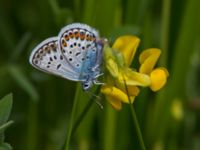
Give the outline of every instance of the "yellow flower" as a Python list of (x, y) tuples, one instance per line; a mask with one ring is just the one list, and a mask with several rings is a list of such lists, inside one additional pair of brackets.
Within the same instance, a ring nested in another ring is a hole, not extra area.
[[(145, 87), (149, 86), (153, 91), (156, 91), (163, 87), (166, 82), (168, 74), (167, 69), (163, 68), (159, 68), (153, 69), (160, 55), (161, 51), (158, 49), (150, 49), (146, 50), (141, 54), (139, 58), (140, 66), (139, 72), (130, 68), (129, 67), (135, 55), (138, 46), (140, 41), (139, 37), (133, 36), (120, 36), (115, 42), (111, 48), (107, 45), (104, 46), (104, 59), (105, 65), (107, 72), (105, 72), (106, 77), (105, 82), (106, 84), (102, 86), (101, 91), (106, 97), (108, 101), (115, 109), (120, 110), (122, 106), (122, 103), (133, 103), (135, 98), (139, 93), (139, 86)], [(128, 94), (126, 93), (128, 89)]]
[(151, 80), (151, 84), (150, 87), (152, 91), (157, 91), (162, 88), (165, 84), (169, 75), (169, 74), (166, 68), (162, 67), (161, 67), (154, 69), (154, 65), (155, 66), (158, 59), (161, 53), (161, 50), (156, 48), (153, 48), (145, 50), (140, 54), (139, 61), (141, 65), (139, 71), (141, 73), (147, 74), (150, 75)]

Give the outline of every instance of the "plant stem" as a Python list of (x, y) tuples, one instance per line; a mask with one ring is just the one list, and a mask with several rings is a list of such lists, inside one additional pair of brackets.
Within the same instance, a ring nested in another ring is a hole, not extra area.
[(71, 136), (75, 133), (78, 127), (83, 119), (86, 115), (90, 109), (92, 105), (94, 102), (94, 100), (93, 99), (97, 96), (94, 96), (98, 94), (96, 93), (99, 93), (100, 88), (98, 87), (95, 92), (94, 95), (92, 95), (87, 104), (78, 118), (75, 122), (73, 126), (74, 118), (75, 114), (77, 105), (78, 97), (80, 91), (80, 87), (77, 87), (76, 95), (73, 106), (72, 110), (72, 114), (71, 116), (69, 129), (67, 138), (66, 143), (66, 145), (65, 150), (69, 150), (69, 145)]
[(78, 127), (83, 119), (89, 111), (91, 107), (94, 102), (94, 98), (96, 97), (95, 94), (96, 96), (99, 92), (100, 88), (99, 86), (95, 91), (94, 94), (95, 95), (92, 95), (87, 104), (78, 118), (75, 122), (73, 127), (72, 130), (72, 135), (75, 133)]
[(140, 144), (142, 150), (145, 150), (146, 149), (145, 146), (142, 135), (139, 124), (135, 110), (132, 104), (130, 102), (130, 107), (133, 119), (136, 129)]
[(146, 150), (142, 135), (139, 124), (135, 110), (132, 104), (131, 103), (131, 102), (128, 90), (125, 79), (124, 80), (125, 87), (129, 101), (129, 105), (130, 105), (131, 112), (133, 119), (134, 124), (136, 128), (137, 135), (139, 139), (140, 145), (142, 150)]
[(165, 0), (163, 1), (162, 18), (162, 23), (161, 21), (162, 25), (161, 36), (161, 41), (162, 55), (162, 59), (160, 60), (161, 65), (167, 65), (168, 54), (169, 38), (169, 34), (170, 20), (171, 4), (171, 0)]
[(81, 90), (79, 85), (78, 84), (76, 91), (75, 97), (73, 105), (72, 110), (70, 121), (68, 132), (68, 133), (66, 141), (65, 150), (69, 150), (69, 146), (72, 133), (73, 124), (76, 111), (78, 101), (80, 93), (80, 89)]
[(91, 107), (94, 102), (90, 99), (85, 107), (83, 111), (75, 122), (75, 123), (72, 129), (72, 136), (76, 131), (81, 122), (88, 112), (89, 111)]

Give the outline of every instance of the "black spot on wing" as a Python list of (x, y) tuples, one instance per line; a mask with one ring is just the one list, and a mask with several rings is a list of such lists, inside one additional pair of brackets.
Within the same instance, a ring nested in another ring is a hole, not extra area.
[(77, 56), (81, 54), (81, 52), (78, 52), (74, 55)]
[(61, 66), (61, 64), (58, 64), (57, 67), (58, 70)]

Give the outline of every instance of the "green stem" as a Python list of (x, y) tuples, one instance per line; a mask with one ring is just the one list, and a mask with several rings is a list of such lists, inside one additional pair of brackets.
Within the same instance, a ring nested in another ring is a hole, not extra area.
[(124, 80), (125, 87), (129, 101), (131, 112), (133, 119), (134, 124), (136, 128), (137, 135), (139, 139), (140, 145), (142, 150), (146, 150), (142, 135), (139, 124), (135, 110), (132, 104), (131, 103), (131, 102), (128, 90), (125, 79)]
[(97, 96), (94, 96), (98, 94), (96, 93), (99, 93), (100, 88), (98, 87), (95, 92), (94, 95), (92, 95), (84, 109), (78, 118), (73, 125), (76, 109), (79, 97), (80, 89), (79, 85), (77, 88), (76, 95), (74, 100), (73, 109), (72, 107), (72, 112), (70, 120), (69, 130), (68, 131), (68, 135), (66, 141), (66, 145), (65, 150), (69, 150), (69, 145), (71, 137), (76, 131), (78, 127), (82, 121), (83, 119), (86, 115), (90, 109), (92, 105), (94, 102), (94, 100), (93, 99)]
[(130, 107), (133, 119), (136, 129), (140, 144), (142, 150), (145, 150), (146, 149), (145, 146), (142, 135), (139, 124), (135, 110), (132, 104), (130, 102)]
[(160, 60), (161, 65), (167, 65), (168, 53), (169, 37), (169, 32), (170, 20), (171, 4), (171, 0), (165, 0), (163, 1), (162, 12), (162, 22), (161, 37), (161, 41), (162, 55), (162, 59)]
[(94, 95), (92, 95), (87, 104), (78, 118), (75, 122), (73, 127), (72, 130), (72, 135), (75, 133), (78, 127), (83, 119), (89, 111), (91, 107), (94, 102), (94, 98), (96, 97), (95, 94), (96, 96), (99, 92), (100, 88), (98, 87), (94, 93)]
[(90, 109), (93, 103), (94, 103), (93, 100), (89, 100), (89, 101), (85, 107), (83, 111), (75, 122), (75, 123), (72, 129), (72, 136), (74, 134), (79, 126), (83, 119), (86, 115)]
[(65, 150), (69, 150), (69, 146), (72, 134), (72, 131), (74, 119), (76, 111), (77, 106), (80, 93), (80, 89), (81, 90), (79, 85), (78, 84), (76, 91), (76, 93), (73, 106), (72, 108), (72, 112), (71, 116), (70, 121), (68, 132), (67, 138), (66, 141)]

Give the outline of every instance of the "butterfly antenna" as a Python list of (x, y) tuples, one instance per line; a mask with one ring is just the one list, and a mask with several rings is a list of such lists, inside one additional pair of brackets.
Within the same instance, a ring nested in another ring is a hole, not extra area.
[(95, 98), (94, 100), (98, 106), (102, 109), (104, 108), (102, 104), (101, 104), (99, 100), (101, 100), (101, 97), (97, 95), (96, 95), (90, 91), (86, 91), (90, 94), (91, 94), (91, 96)]
[(102, 104), (97, 100), (95, 99), (96, 104), (101, 108), (99, 109), (103, 109), (104, 108)]

